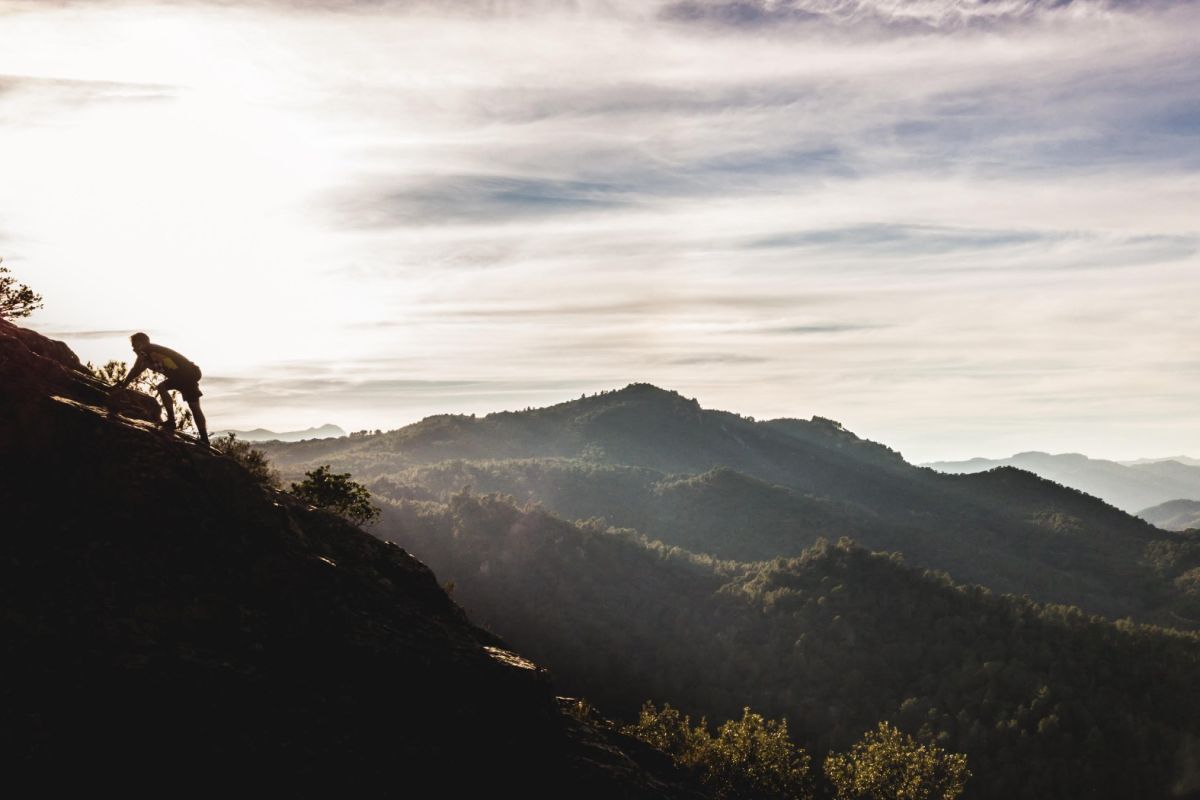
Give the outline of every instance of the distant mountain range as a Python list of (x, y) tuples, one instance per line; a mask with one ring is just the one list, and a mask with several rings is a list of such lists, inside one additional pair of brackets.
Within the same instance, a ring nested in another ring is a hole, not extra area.
[(910, 564), (949, 572), (956, 579), (1048, 602), (1078, 605), (1088, 612), (1191, 627), (1197, 624), (1189, 592), (1171, 582), (1194, 564), (1178, 538), (1081, 492), (1010, 467), (969, 475), (951, 475), (911, 465), (889, 447), (859, 438), (838, 423), (822, 417), (759, 421), (730, 412), (704, 409), (696, 401), (648, 384), (635, 384), (545, 408), (480, 416), (439, 415), (385, 434), (261, 446), (287, 478), (324, 463), (353, 474), (381, 498), (439, 501), (467, 485), (476, 491), (509, 494), (519, 502), (534, 502), (569, 519), (602, 518), (609, 525), (634, 529), (664, 543), (726, 559), (752, 561), (798, 556), (821, 538), (846, 536), (875, 551), (901, 552)]
[(1176, 499), (1200, 500), (1200, 461), (1185, 457), (1157, 460), (1146, 459), (1135, 462), (1118, 462), (1091, 458), (1078, 454), (1050, 454), (1036, 451), (1020, 453), (1005, 459), (976, 458), (958, 462), (942, 461), (923, 465), (941, 472), (959, 474), (979, 473), (999, 467), (1014, 467), (1032, 472), (1044, 478), (1097, 497), (1116, 507), (1133, 514), (1152, 506)]
[(1200, 530), (1200, 501), (1190, 500), (1174, 500), (1140, 511), (1138, 516), (1159, 527), (1166, 530), (1182, 531), (1192, 529)]
[(292, 442), (305, 440), (343, 437), (347, 436), (346, 432), (338, 426), (331, 424), (327, 424), (320, 426), (298, 431), (276, 432), (261, 428), (246, 431), (238, 430), (219, 431), (217, 435), (234, 434), (241, 440), (253, 442), (275, 441)]
[(1178, 462), (1190, 466), (1200, 467), (1200, 459), (1181, 455), (1163, 458), (1146, 458), (1127, 461), (1117, 462), (1127, 466), (1133, 466), (1171, 461)]

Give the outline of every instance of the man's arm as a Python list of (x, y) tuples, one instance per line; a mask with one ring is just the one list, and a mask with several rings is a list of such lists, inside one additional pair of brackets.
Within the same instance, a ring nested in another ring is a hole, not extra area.
[(117, 384), (116, 389), (124, 389), (127, 385), (138, 377), (148, 366), (146, 359), (140, 353), (133, 365), (122, 380)]

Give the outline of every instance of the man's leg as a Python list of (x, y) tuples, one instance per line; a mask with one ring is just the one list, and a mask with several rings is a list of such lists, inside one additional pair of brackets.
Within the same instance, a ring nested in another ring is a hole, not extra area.
[(168, 390), (164, 387), (169, 382), (165, 381), (156, 387), (158, 393), (162, 404), (167, 414), (167, 421), (161, 425), (166, 430), (174, 430), (176, 425), (173, 403)]
[(201, 409), (199, 398), (186, 401), (191, 411), (193, 419), (199, 433), (200, 439), (205, 445), (209, 444), (205, 417)]

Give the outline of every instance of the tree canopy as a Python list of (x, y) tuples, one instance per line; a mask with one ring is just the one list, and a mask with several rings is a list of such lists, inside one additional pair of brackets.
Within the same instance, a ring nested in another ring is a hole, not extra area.
[(42, 307), (42, 297), (27, 286), (18, 282), (12, 276), (8, 268), (0, 264), (0, 318), (21, 318), (29, 316), (32, 312)]
[(350, 473), (332, 473), (329, 465), (324, 465), (306, 473), (306, 479), (299, 483), (292, 483), (290, 490), (293, 495), (317, 507), (330, 510), (359, 525), (367, 524), (375, 521), (379, 517), (380, 511), (370, 503), (370, 492), (362, 485), (352, 480)]

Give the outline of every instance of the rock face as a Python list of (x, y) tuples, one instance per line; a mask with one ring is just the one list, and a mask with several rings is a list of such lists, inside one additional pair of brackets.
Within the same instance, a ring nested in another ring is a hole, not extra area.
[(484, 783), (492, 790), (550, 791), (569, 797), (695, 797), (662, 755), (563, 715), (546, 672), (509, 651), (502, 641), (471, 624), (425, 566), (401, 549), (364, 533), (334, 515), (304, 507), (289, 496), (255, 485), (239, 465), (191, 442), (154, 431), (157, 404), (128, 401), (124, 414), (107, 411), (105, 387), (89, 377), (66, 346), (0, 320), (0, 726), (0, 759), (9, 775), (27, 773), (46, 781), (65, 776), (175, 779), (269, 778), (279, 784), (331, 779), (350, 786), (386, 778), (412, 788), (430, 780), (442, 796), (460, 796)]

